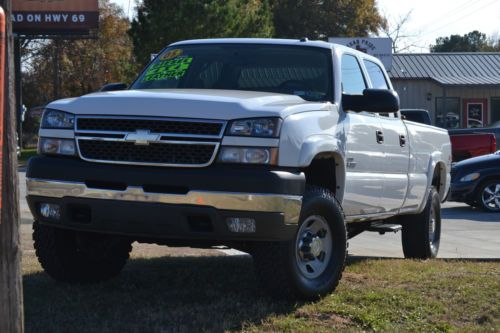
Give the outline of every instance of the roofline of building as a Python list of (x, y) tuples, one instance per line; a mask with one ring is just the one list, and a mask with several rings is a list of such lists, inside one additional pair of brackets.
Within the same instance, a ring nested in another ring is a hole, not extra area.
[(485, 87), (500, 87), (500, 83), (496, 84), (489, 83), (487, 84), (478, 83), (474, 84), (447, 84), (439, 82), (437, 79), (429, 77), (409, 78), (394, 77), (390, 77), (391, 81), (396, 80), (417, 81), (432, 81), (441, 86), (452, 87), (474, 87), (478, 86)]

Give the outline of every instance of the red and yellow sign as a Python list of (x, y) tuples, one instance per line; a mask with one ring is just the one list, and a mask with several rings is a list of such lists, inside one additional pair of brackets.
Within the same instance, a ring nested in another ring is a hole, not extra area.
[(12, 15), (13, 29), (15, 33), (30, 35), (49, 35), (72, 34), (84, 34), (89, 32), (90, 30), (98, 28), (99, 15), (98, 0), (12, 0)]

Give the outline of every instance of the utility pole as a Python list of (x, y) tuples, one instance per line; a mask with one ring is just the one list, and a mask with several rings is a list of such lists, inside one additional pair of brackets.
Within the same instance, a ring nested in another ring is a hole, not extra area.
[(22, 95), (21, 58), (21, 46), (22, 42), (21, 38), (18, 36), (14, 38), (14, 54), (15, 76), (15, 88), (16, 104), (17, 128), (17, 132), (18, 146), (23, 149), (22, 132), (22, 118), (23, 112)]
[(4, 66), (1, 66), (3, 61), (0, 60), (0, 102), (0, 117), (4, 118), (0, 120), (0, 179), (1, 183), (0, 218), (0, 333), (20, 333), (24, 332), (23, 311), (22, 284), (20, 267), (21, 257), (21, 252), (19, 230), (19, 206), (16, 144), (16, 113), (15, 93), (14, 49), (11, 18), (12, 8), (11, 0), (0, 0), (0, 4), (5, 14), (1, 24), (6, 29), (0, 28), (0, 44), (0, 59), (4, 59)]
[(54, 41), (53, 65), (54, 69), (53, 84), (53, 100), (56, 100), (60, 98), (60, 51), (61, 47), (60, 46), (61, 42), (59, 38), (55, 38)]

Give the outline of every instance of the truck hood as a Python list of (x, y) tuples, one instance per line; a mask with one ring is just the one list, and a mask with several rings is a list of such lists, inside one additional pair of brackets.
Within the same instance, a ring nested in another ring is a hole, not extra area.
[(65, 99), (52, 102), (46, 107), (69, 112), (79, 115), (122, 115), (189, 118), (226, 120), (251, 117), (280, 117), (284, 118), (292, 114), (309, 111), (332, 110), (333, 104), (329, 102), (308, 102), (297, 96), (291, 95), (261, 92), (230, 90), (185, 89), (171, 89), (149, 90), (131, 90), (93, 93), (82, 97)]

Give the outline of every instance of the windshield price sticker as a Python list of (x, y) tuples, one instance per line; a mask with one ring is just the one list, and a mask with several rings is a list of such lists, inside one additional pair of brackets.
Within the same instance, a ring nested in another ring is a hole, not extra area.
[(163, 55), (161, 56), (161, 60), (167, 60), (175, 58), (181, 56), (183, 52), (183, 50), (179, 49), (174, 49), (169, 51)]
[(181, 78), (185, 75), (191, 64), (193, 59), (192, 57), (177, 57), (165, 60), (161, 60), (157, 63), (150, 66), (143, 78), (142, 82), (152, 81), (156, 81), (170, 79), (177, 79)]

